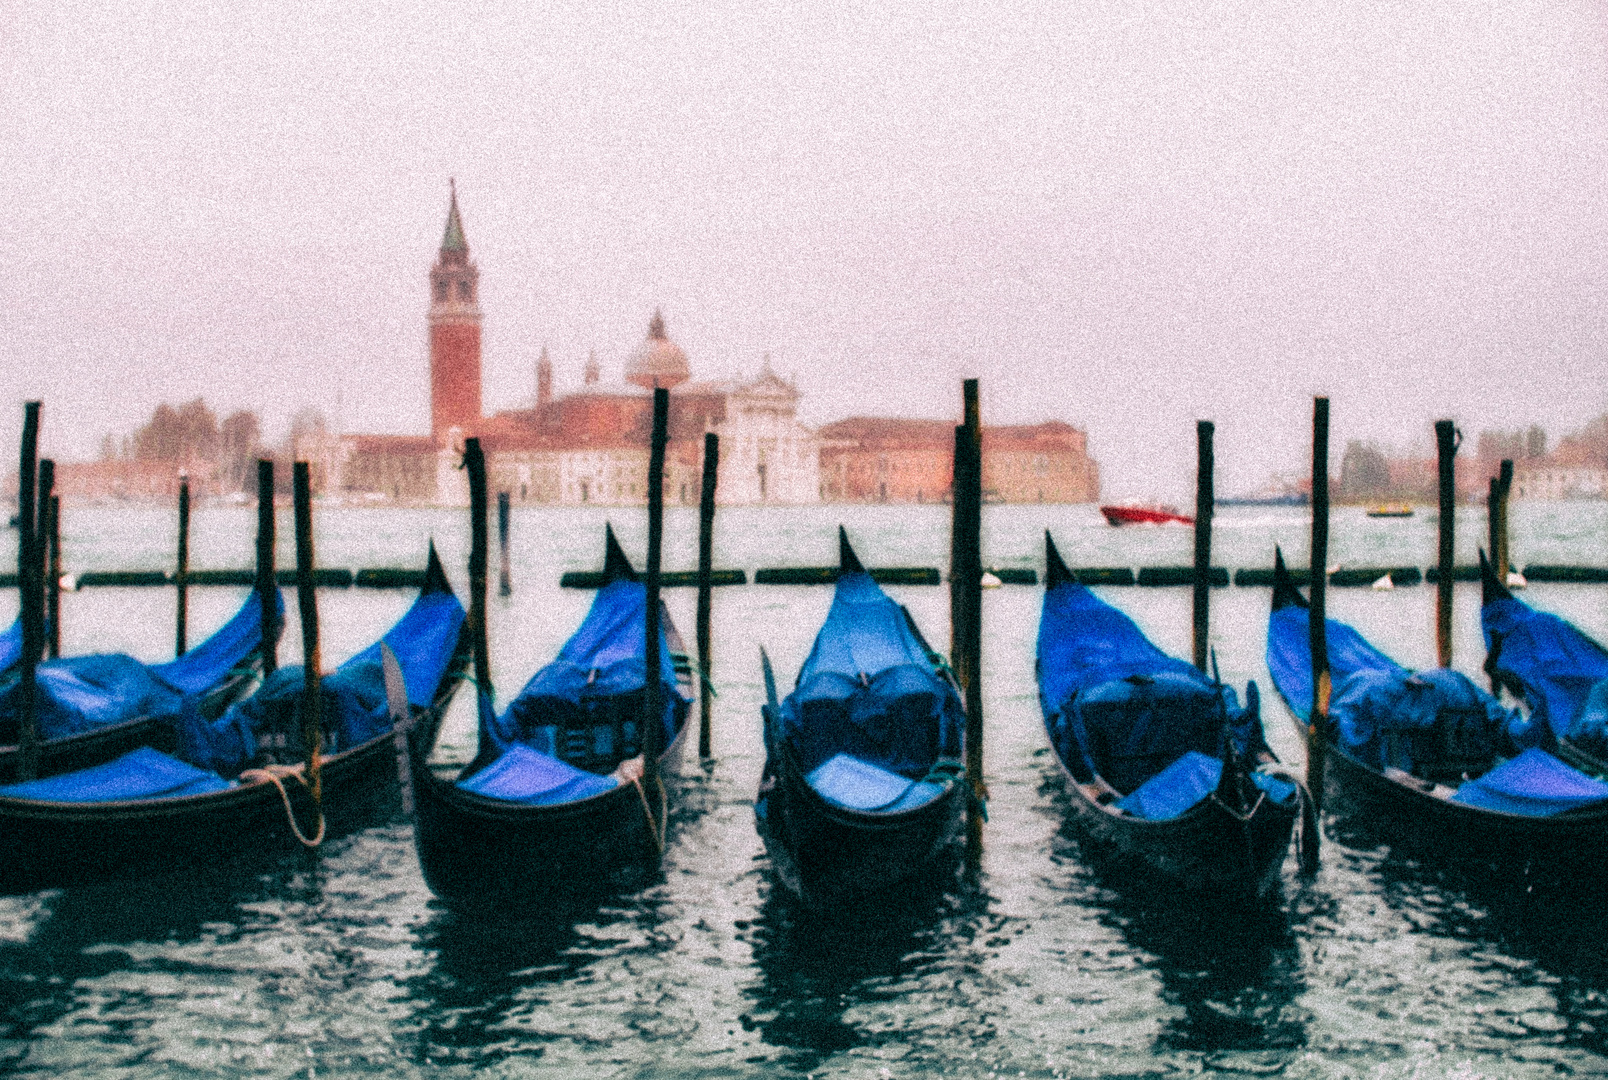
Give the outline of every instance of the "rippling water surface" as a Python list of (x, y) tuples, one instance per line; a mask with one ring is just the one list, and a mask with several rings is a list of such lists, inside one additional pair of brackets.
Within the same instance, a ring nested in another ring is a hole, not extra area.
[[(1589, 887), (1525, 872), (1442, 866), (1330, 842), (1315, 880), (1288, 875), (1278, 904), (1267, 910), (1219, 909), (1093, 861), (1061, 827), (1065, 806), (1037, 713), (1032, 659), (1041, 590), (1009, 586), (985, 594), (985, 688), (990, 816), (981, 873), (942, 890), (913, 890), (897, 911), (857, 910), (828, 920), (798, 912), (772, 884), (750, 811), (760, 768), (758, 644), (766, 645), (785, 679), (800, 665), (831, 598), (828, 588), (745, 587), (716, 590), (714, 760), (688, 763), (662, 874), (642, 889), (532, 926), (462, 921), (434, 903), (420, 876), (407, 823), (393, 820), (327, 843), (319, 853), (249, 852), (225, 867), (0, 900), (0, 1073), (116, 1076), (552, 1075), (1151, 1076), (1201, 1073), (1367, 1077), (1600, 1075), (1608, 1066), (1604, 897)], [(602, 510), (516, 510), (513, 523), (514, 596), (491, 601), (493, 670), (505, 694), (517, 688), (578, 624), (591, 596), (555, 587), (559, 572), (600, 563)], [(940, 565), (949, 535), (943, 507), (726, 510), (717, 524), (718, 566), (834, 562), (836, 522), (845, 520), (867, 564)], [(1037, 567), (1047, 525), (1075, 566), (1188, 563), (1190, 529), (1110, 530), (1090, 507), (989, 507), (985, 513), (985, 562)], [(319, 510), (319, 561), (325, 566), (419, 565), (433, 535), (461, 591), (467, 522), (455, 511)], [(171, 646), (171, 591), (93, 588), (64, 598), (65, 651), (122, 650), (155, 661)], [(75, 509), (64, 520), (67, 568), (161, 568), (170, 562), (172, 515), (145, 509)], [(1331, 590), (1331, 609), (1409, 665), (1433, 660), (1433, 589)], [(1515, 505), (1516, 561), (1608, 564), (1608, 507)], [(1343, 509), (1334, 516), (1332, 562), (1428, 566), (1435, 554), (1433, 520), (1375, 521)], [(1307, 522), (1301, 510), (1239, 508), (1220, 511), (1213, 561), (1231, 568), (1268, 564), (1275, 541), (1304, 563)], [(1263, 656), (1268, 590), (1214, 589), (1212, 638), (1226, 679), (1268, 681)], [(334, 664), (375, 638), (410, 602), (404, 592), (348, 590), (320, 594), (325, 661)], [(1189, 589), (1104, 590), (1170, 652), (1189, 655)], [(193, 521), (193, 567), (248, 566), (254, 510), (207, 507)], [(1608, 640), (1608, 587), (1534, 586), (1527, 597)], [(1457, 589), (1457, 666), (1478, 674), (1477, 586)], [(946, 641), (947, 590), (895, 588), (936, 642)], [(217, 626), (241, 600), (238, 589), (192, 591), (192, 636)], [(667, 519), (667, 568), (694, 565), (696, 516), (673, 510)], [(461, 761), (473, 751), (467, 695), (460, 695), (437, 755)], [(1300, 745), (1277, 697), (1266, 696), (1266, 726), (1280, 756), (1299, 763)], [(1484, 519), (1470, 510), (1459, 515), (1459, 562), (1472, 562)], [(643, 512), (615, 510), (610, 516), (637, 557), (643, 548)], [(694, 592), (670, 590), (670, 609), (690, 638)], [(281, 650), (287, 661), (299, 638), (292, 624)]]

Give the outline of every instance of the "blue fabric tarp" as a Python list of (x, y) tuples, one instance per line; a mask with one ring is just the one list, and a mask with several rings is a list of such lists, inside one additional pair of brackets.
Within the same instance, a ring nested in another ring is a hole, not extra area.
[(1608, 701), (1599, 701), (1595, 708), (1587, 708), (1594, 688), (1608, 678), (1608, 651), (1557, 615), (1537, 611), (1515, 598), (1504, 598), (1482, 605), (1481, 622), (1487, 648), (1494, 654), (1497, 674), (1522, 685), (1524, 697), (1533, 715), (1546, 722), (1557, 736), (1568, 736), (1590, 752), (1608, 754)]
[(940, 759), (960, 756), (965, 723), (963, 706), (950, 683), (943, 679), (911, 629), (901, 608), (863, 571), (841, 573), (831, 607), (792, 692), (779, 706), (778, 732), (767, 732), (767, 739), (781, 738), (806, 777), (841, 753), (910, 781), (925, 776)]
[[(191, 763), (232, 776), (256, 757), (261, 736), (270, 729), (282, 732), (298, 747), (301, 739), (297, 707), (303, 691), (304, 669), (298, 665), (278, 669), (248, 698), (231, 706), (222, 717), (208, 724), (190, 708), (179, 716), (179, 755)], [(434, 700), (455, 649), (465, 617), (464, 609), (451, 592), (422, 593), (382, 639), (398, 657), (410, 703), (423, 708)], [(335, 753), (357, 746), (391, 730), (378, 642), (344, 662), (321, 680), (324, 753)]]
[[(254, 594), (228, 623), (184, 657), (161, 665), (146, 665), (124, 654), (101, 654), (66, 658), (40, 663), (37, 672), (39, 733), (46, 740), (68, 737), (144, 717), (178, 717), (184, 711), (186, 698), (200, 695), (250, 659), (260, 644), (260, 603)], [(13, 676), (0, 693), (0, 715), (16, 715), (19, 683)]]
[(22, 653), (22, 625), (20, 615), (0, 636), (0, 671), (4, 671), (20, 661)]
[(1545, 817), (1608, 800), (1608, 785), (1584, 775), (1545, 751), (1533, 747), (1475, 779), (1461, 785), (1451, 800), (1467, 805), (1515, 815)]
[(150, 748), (138, 748), (102, 765), (62, 775), (0, 787), (0, 796), (50, 802), (92, 803), (176, 798), (227, 790), (234, 785), (217, 775)]
[[(620, 700), (645, 689), (646, 589), (640, 582), (622, 579), (611, 582), (599, 590), (585, 619), (551, 663), (538, 670), (500, 716), (483, 709), (482, 732), (500, 751), (522, 743), (544, 753), (553, 752), (555, 731), (561, 726), (583, 727), (620, 706)], [(664, 746), (673, 740), (686, 716), (690, 703), (680, 692), (668, 640), (663, 631), (669, 620), (661, 617), (659, 678), (664, 690)], [(600, 758), (615, 754), (613, 725), (595, 724), (593, 753)], [(623, 725), (626, 740), (635, 742), (635, 715)]]
[(1087, 781), (1097, 773), (1120, 791), (1129, 793), (1192, 751), (1215, 760), (1222, 755), (1225, 732), (1231, 733), (1240, 754), (1247, 757), (1265, 749), (1259, 718), (1259, 698), (1252, 682), (1242, 709), (1233, 688), (1212, 682), (1192, 666), (1159, 650), (1126, 615), (1101, 600), (1079, 582), (1065, 582), (1046, 590), (1037, 644), (1040, 701), (1049, 735), (1062, 759), (1079, 779)]
[[(1170, 820), (1183, 815), (1214, 792), (1221, 777), (1223, 762), (1196, 751), (1190, 751), (1141, 785), (1130, 794), (1113, 805), (1134, 816), (1148, 820)], [(1297, 798), (1297, 785), (1278, 777), (1254, 771), (1250, 776), (1254, 785), (1276, 803), (1287, 806)]]
[(945, 791), (943, 785), (921, 780), (913, 780), (840, 752), (810, 773), (805, 778), (810, 787), (830, 802), (857, 811), (892, 813), (908, 811), (930, 803)]
[(600, 776), (575, 767), (552, 756), (517, 743), (510, 747), (495, 760), (458, 785), (464, 789), (486, 797), (528, 805), (550, 805), (578, 801), (612, 790), (619, 785), (613, 776)]

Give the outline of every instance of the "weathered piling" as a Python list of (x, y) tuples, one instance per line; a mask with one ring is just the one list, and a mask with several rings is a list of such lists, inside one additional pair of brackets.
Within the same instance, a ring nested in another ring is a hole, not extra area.
[(1513, 460), (1503, 459), (1500, 465), (1498, 483), (1498, 531), (1492, 555), (1499, 560), (1498, 565), (1499, 579), (1506, 584), (1508, 572), (1513, 568), (1509, 539), (1509, 509), (1511, 489), (1513, 477)]
[(487, 630), (488, 524), (488, 505), (484, 454), (479, 439), (471, 437), (465, 440), (463, 463), (468, 479), (470, 502), (471, 544), (468, 570), (470, 581), (470, 609), (468, 615), (477, 692), (490, 698), (494, 695), (489, 662), (489, 647)]
[(983, 714), (980, 669), (981, 617), (981, 565), (980, 544), (981, 514), (980, 408), (978, 380), (970, 379), (963, 381), (964, 423), (956, 428), (954, 467), (951, 581), (951, 662), (964, 693), (967, 713), (966, 736), (966, 773), (971, 789), (967, 827), (967, 847), (972, 856), (980, 853), (987, 792), (984, 776)]
[(1194, 538), (1193, 596), (1192, 614), (1193, 660), (1198, 670), (1206, 673), (1209, 642), (1209, 592), (1211, 584), (1211, 532), (1214, 509), (1214, 451), (1213, 447), (1214, 423), (1202, 420), (1197, 422), (1197, 481)]
[(1435, 423), (1437, 445), (1439, 505), (1436, 624), (1437, 660), (1439, 667), (1450, 667), (1452, 660), (1452, 614), (1454, 574), (1455, 504), (1454, 465), (1458, 436), (1452, 420), (1442, 420)]
[(259, 459), (257, 463), (258, 518), (255, 586), (260, 606), (261, 638), (260, 649), (262, 672), (265, 678), (277, 669), (277, 645), (280, 631), (276, 607), (274, 471), (273, 460)]
[(701, 758), (709, 758), (712, 752), (711, 705), (712, 701), (711, 686), (712, 671), (711, 646), (713, 528), (719, 457), (719, 441), (717, 433), (705, 433), (700, 502), (698, 585), (696, 631), (700, 679), (699, 692), (700, 710), (699, 753)]
[(509, 538), (510, 494), (505, 491), (498, 493), (498, 531), (500, 560), (499, 583), (499, 595), (503, 597), (511, 596), (511, 568)]
[(46, 576), (46, 626), (48, 641), (48, 656), (53, 660), (60, 656), (61, 623), (60, 608), (61, 580), (60, 523), (60, 497), (52, 494), (49, 504), (49, 518), (47, 538), (49, 548)]
[(178, 533), (176, 567), (173, 578), (176, 588), (175, 657), (182, 657), (187, 650), (187, 608), (189, 525), (190, 515), (190, 492), (187, 478), (181, 477), (178, 495)]
[(304, 675), (302, 706), (302, 730), (306, 767), (305, 779), (315, 805), (321, 806), (321, 746), (322, 740), (320, 679), (321, 663), (315, 584), (309, 465), (305, 462), (293, 462), (293, 501), (296, 554), (296, 581), (302, 632)]
[(43, 644), (42, 593), (38, 587), (39, 559), (36, 541), (38, 520), (37, 489), (38, 472), (37, 449), (40, 402), (26, 402), (20, 456), (18, 515), (18, 579), (22, 637), (22, 654), (19, 666), (20, 717), (18, 780), (36, 779), (40, 751), (37, 718), (37, 694), (36, 671)]
[(1312, 514), (1309, 571), (1309, 647), (1311, 656), (1313, 692), (1307, 734), (1307, 784), (1311, 813), (1302, 819), (1301, 868), (1309, 873), (1317, 869), (1321, 845), (1321, 815), (1324, 793), (1324, 773), (1329, 701), (1331, 688), (1326, 635), (1326, 574), (1329, 518), (1328, 451), (1329, 427), (1329, 399), (1317, 396), (1314, 400), (1312, 466)]
[(59, 606), (59, 577), (51, 577), (49, 548), (52, 531), (51, 507), (58, 500), (54, 493), (55, 466), (53, 459), (41, 459), (38, 466), (37, 517), (34, 541), (38, 557), (38, 586), (40, 590), (40, 610), (42, 634), (40, 642), (40, 649), (49, 654), (49, 642), (55, 635), (54, 624)]
[[(662, 801), (663, 791), (658, 769), (663, 734), (664, 692), (661, 676), (661, 649), (660, 584), (663, 524), (663, 479), (667, 434), (668, 389), (655, 387), (647, 490), (648, 508), (648, 547), (644, 582), (646, 591), (644, 716), (641, 726), (641, 740), (644, 763), (644, 784), (651, 804)], [(660, 827), (653, 822), (651, 809), (649, 826), (657, 839)]]

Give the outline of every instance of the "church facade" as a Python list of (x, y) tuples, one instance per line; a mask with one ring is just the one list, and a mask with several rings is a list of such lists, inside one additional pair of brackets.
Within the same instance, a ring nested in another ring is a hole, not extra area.
[[(430, 436), (348, 435), (334, 440), (326, 459), (327, 489), (356, 500), (467, 505), (467, 481), (459, 466), (464, 438), (478, 436), (486, 453), (489, 486), (519, 504), (642, 505), (646, 500), (653, 389), (670, 391), (665, 493), (670, 504), (698, 504), (705, 434), (719, 435), (718, 502), (728, 505), (797, 505), (828, 501), (940, 502), (948, 498), (954, 426), (948, 422), (867, 418), (839, 422), (815, 432), (798, 421), (798, 387), (774, 372), (767, 355), (752, 378), (723, 382), (694, 381), (686, 353), (670, 339), (662, 313), (654, 312), (645, 338), (625, 364), (621, 383), (605, 383), (595, 357), (587, 359), (580, 390), (555, 396), (552, 364), (544, 349), (536, 365), (533, 406), (483, 416), (479, 269), (472, 260), (454, 187), (441, 246), (429, 276)], [(1083, 432), (1062, 423), (984, 430), (984, 484), (1007, 501), (1091, 501), (1098, 496), (1098, 472), (1087, 456)]]

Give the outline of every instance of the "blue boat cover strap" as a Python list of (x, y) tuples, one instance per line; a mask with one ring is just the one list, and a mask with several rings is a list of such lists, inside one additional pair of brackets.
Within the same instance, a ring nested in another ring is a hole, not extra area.
[[(302, 739), (298, 707), (304, 691), (304, 667), (296, 665), (277, 669), (250, 697), (231, 706), (220, 719), (208, 723), (192, 708), (178, 712), (178, 755), (192, 764), (232, 777), (253, 762), (260, 749), (282, 748), (297, 757)], [(452, 593), (423, 593), (382, 639), (396, 652), (411, 704), (424, 708), (435, 699), (458, 641), (466, 613)], [(390, 717), (385, 694), (378, 642), (346, 661), (321, 680), (321, 714), (325, 754), (339, 753), (367, 742), (390, 731)]]
[(913, 780), (840, 752), (807, 775), (806, 782), (827, 801), (851, 810), (888, 813), (904, 812), (927, 804), (939, 797), (945, 789), (943, 785), (923, 780)]
[(1507, 597), (1481, 605), (1481, 622), (1487, 648), (1494, 662), (1494, 674), (1510, 685), (1517, 682), (1533, 715), (1545, 721), (1557, 736), (1567, 736), (1595, 754), (1608, 752), (1608, 720), (1599, 707), (1588, 719), (1586, 706), (1593, 687), (1608, 677), (1608, 651), (1568, 622), (1550, 613), (1536, 611), (1518, 599)]
[(0, 787), (0, 797), (71, 803), (98, 803), (175, 798), (224, 791), (236, 786), (214, 773), (201, 769), (156, 750), (147, 747), (133, 750), (112, 761), (90, 768), (47, 778)]
[(492, 762), (457, 785), (463, 789), (486, 797), (527, 805), (553, 805), (585, 799), (614, 789), (620, 783), (614, 776), (602, 776), (576, 768), (550, 755), (516, 743)]
[(1523, 816), (1544, 817), (1608, 801), (1608, 785), (1585, 775), (1554, 756), (1537, 748), (1530, 748), (1479, 777), (1462, 784), (1452, 797), (1452, 801), (1470, 806)]
[(964, 709), (951, 683), (943, 679), (912, 631), (902, 609), (863, 571), (848, 571), (839, 576), (831, 608), (795, 683), (795, 690), (780, 704), (777, 729), (769, 734), (768, 745), (778, 738), (806, 776), (841, 753), (912, 781), (923, 776), (942, 758), (959, 758), (964, 730)]
[(1193, 751), (1214, 761), (1223, 755), (1225, 735), (1232, 737), (1241, 756), (1252, 756), (1266, 749), (1259, 718), (1259, 697), (1252, 682), (1247, 688), (1247, 703), (1242, 709), (1233, 688), (1210, 680), (1190, 664), (1163, 653), (1124, 613), (1105, 603), (1079, 582), (1064, 581), (1046, 590), (1037, 645), (1040, 700), (1050, 739), (1061, 759), (1079, 780), (1088, 781), (1097, 773), (1121, 793), (1130, 793)]

